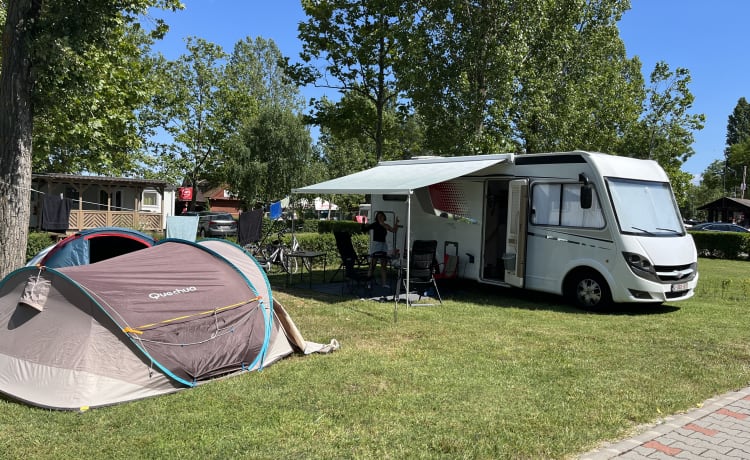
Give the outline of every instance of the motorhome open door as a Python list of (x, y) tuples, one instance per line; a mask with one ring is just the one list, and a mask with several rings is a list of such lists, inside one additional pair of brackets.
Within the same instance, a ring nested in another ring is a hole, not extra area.
[(528, 179), (520, 179), (510, 181), (508, 200), (508, 226), (506, 238), (506, 250), (502, 257), (505, 270), (504, 281), (513, 286), (524, 287), (525, 262), (526, 250), (528, 194)]

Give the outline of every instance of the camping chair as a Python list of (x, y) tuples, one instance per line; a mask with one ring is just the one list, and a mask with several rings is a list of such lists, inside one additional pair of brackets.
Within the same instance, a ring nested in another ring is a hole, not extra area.
[[(444, 242), (443, 262), (440, 266), (439, 272), (434, 275), (435, 279), (454, 279), (458, 277), (458, 264), (459, 260), (458, 255), (458, 242), (448, 241)], [(453, 254), (449, 254), (448, 250), (451, 246), (453, 249)]]
[(357, 293), (362, 284), (366, 285), (369, 278), (367, 269), (362, 269), (363, 266), (367, 268), (367, 259), (357, 255), (351, 239), (351, 233), (344, 231), (333, 231), (338, 251), (341, 258), (341, 264), (330, 280), (333, 281), (336, 275), (343, 267), (343, 275), (345, 284), (343, 289), (347, 290), (351, 293)]
[(367, 256), (358, 255), (353, 245), (351, 232), (345, 231), (335, 231), (333, 232), (339, 254), (341, 258), (341, 263), (330, 279), (331, 283), (335, 280), (336, 276), (342, 269), (346, 268), (347, 262), (351, 258), (353, 268), (360, 269), (368, 266), (368, 260)]
[[(431, 285), (440, 304), (442, 304), (442, 302), (435, 278), (438, 265), (436, 261), (436, 253), (437, 241), (433, 240), (416, 240), (413, 244), (409, 261), (409, 276), (407, 280), (407, 268), (403, 266), (399, 271), (399, 277), (396, 288), (395, 298), (396, 304), (400, 299), (400, 294), (402, 286), (406, 294), (406, 298), (407, 306), (412, 305), (409, 291), (415, 291), (418, 295), (417, 303), (427, 294), (426, 287)], [(409, 289), (407, 291), (407, 281)]]

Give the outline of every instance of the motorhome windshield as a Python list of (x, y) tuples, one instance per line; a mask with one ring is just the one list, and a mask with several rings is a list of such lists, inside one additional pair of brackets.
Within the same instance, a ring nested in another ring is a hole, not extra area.
[(680, 236), (684, 234), (684, 230), (670, 187), (668, 183), (615, 178), (607, 178), (607, 184), (621, 233), (645, 236)]

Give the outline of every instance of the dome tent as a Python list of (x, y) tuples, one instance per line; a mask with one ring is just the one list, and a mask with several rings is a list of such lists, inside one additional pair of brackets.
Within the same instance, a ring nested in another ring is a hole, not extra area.
[(156, 241), (148, 235), (132, 229), (116, 227), (98, 227), (77, 232), (46, 248), (33, 257), (27, 264), (28, 266), (42, 265), (49, 268), (55, 268), (74, 265), (83, 265), (104, 260), (137, 250), (153, 246)]
[(165, 240), (154, 246), (92, 264), (56, 268), (24, 267), (8, 275), (0, 284), (0, 392), (33, 405), (57, 409), (74, 409), (107, 405), (163, 394), (198, 385), (216, 377), (262, 368), (297, 350), (305, 353), (330, 351), (337, 348), (335, 340), (327, 346), (306, 342), (282, 307), (274, 302), (267, 278), (255, 260), (233, 243), (207, 240), (199, 244), (178, 240)]

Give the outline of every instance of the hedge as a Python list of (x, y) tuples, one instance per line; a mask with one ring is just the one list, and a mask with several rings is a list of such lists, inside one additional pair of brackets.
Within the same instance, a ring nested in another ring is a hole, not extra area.
[(30, 231), (28, 235), (26, 254), (26, 260), (27, 262), (43, 250), (54, 243), (52, 236), (46, 232), (42, 232)]
[(694, 240), (699, 256), (727, 259), (747, 259), (750, 254), (750, 233), (706, 231), (689, 231)]

